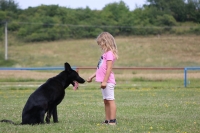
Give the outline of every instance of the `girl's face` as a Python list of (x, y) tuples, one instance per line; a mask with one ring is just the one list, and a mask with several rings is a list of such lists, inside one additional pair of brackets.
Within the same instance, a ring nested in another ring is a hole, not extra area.
[(105, 40), (102, 38), (98, 38), (97, 41), (97, 43), (104, 52), (108, 51), (108, 49), (106, 45), (106, 40)]
[(99, 40), (98, 39), (97, 43), (102, 49), (103, 47), (103, 42)]

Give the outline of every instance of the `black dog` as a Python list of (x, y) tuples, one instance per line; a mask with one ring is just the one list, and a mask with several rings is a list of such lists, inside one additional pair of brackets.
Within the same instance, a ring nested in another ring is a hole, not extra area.
[[(44, 122), (45, 113), (47, 113), (46, 120), (47, 123), (50, 123), (51, 113), (53, 116), (53, 120), (54, 122), (58, 122), (57, 109), (57, 105), (60, 104), (63, 99), (65, 95), (65, 88), (66, 88), (71, 84), (76, 87), (76, 82), (80, 83), (84, 83), (86, 81), (82, 78), (81, 78), (75, 70), (71, 69), (71, 67), (66, 61), (65, 66), (65, 70), (56, 76), (49, 79), (47, 81), (31, 94), (26, 103), (23, 110), (22, 115), (22, 123), (20, 124), (32, 124), (30, 125), (37, 124), (43, 124)], [(1, 120), (1, 122), (8, 122), (14, 124), (16, 124), (10, 120)]]

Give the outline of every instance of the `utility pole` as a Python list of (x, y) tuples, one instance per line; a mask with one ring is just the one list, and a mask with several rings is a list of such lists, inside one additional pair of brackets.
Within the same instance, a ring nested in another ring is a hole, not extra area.
[(8, 46), (7, 33), (7, 21), (5, 21), (5, 60), (9, 59), (8, 58)]

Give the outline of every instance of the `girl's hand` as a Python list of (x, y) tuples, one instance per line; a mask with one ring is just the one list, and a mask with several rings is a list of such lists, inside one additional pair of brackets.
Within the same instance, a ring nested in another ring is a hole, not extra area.
[(92, 82), (92, 78), (90, 77), (87, 79), (87, 82), (90, 82), (88, 83)]
[(102, 82), (101, 84), (101, 88), (104, 89), (106, 88), (107, 84), (107, 82)]
[(90, 76), (86, 81), (90, 83), (91, 81), (92, 83), (92, 80), (95, 76), (96, 78), (96, 72)]

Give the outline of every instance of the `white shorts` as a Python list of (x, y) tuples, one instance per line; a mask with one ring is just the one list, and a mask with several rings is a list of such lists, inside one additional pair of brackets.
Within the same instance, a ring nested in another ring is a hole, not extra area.
[(115, 99), (114, 96), (114, 90), (115, 84), (111, 83), (107, 83), (107, 85), (105, 89), (101, 89), (102, 93), (103, 99), (110, 100), (114, 100)]

